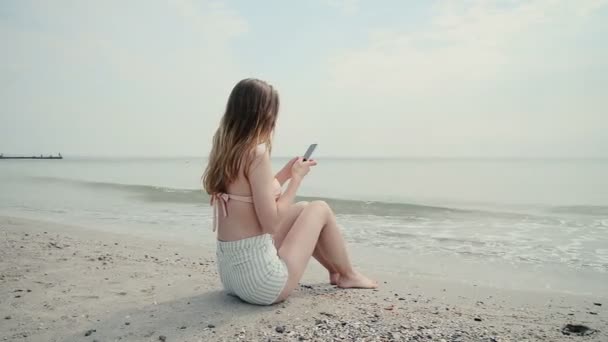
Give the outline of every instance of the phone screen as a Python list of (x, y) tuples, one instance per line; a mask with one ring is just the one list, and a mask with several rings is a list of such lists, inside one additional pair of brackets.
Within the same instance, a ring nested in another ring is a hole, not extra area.
[(311, 144), (304, 155), (303, 158), (304, 161), (308, 160), (312, 154), (315, 149), (317, 145), (316, 142), (315, 144)]

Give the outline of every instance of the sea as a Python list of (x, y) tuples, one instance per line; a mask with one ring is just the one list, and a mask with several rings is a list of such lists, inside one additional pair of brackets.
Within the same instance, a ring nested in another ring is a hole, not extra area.
[[(389, 272), (393, 275), (413, 276), (514, 290), (547, 291), (608, 297), (608, 159), (487, 159), (409, 158), (397, 159), (348, 158), (318, 158), (318, 164), (305, 179), (300, 189), (298, 200), (325, 200), (331, 205), (350, 248), (355, 264), (378, 273)], [(212, 249), (216, 241), (212, 231), (212, 209), (201, 185), (201, 176), (207, 159), (200, 157), (166, 158), (103, 158), (67, 157), (62, 160), (0, 160), (0, 215), (37, 219), (159, 239), (168, 239)], [(288, 161), (284, 158), (274, 158), (273, 165), (277, 171)]]

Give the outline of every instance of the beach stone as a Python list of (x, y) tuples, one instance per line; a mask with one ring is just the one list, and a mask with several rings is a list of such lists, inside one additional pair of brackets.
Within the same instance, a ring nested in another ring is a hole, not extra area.
[(481, 322), (482, 320), (483, 319), (477, 317), (473, 319), (475, 320), (473, 321)]
[(186, 326), (182, 326), (179, 328), (183, 330), (187, 328)]
[(601, 305), (603, 304), (599, 303), (594, 302), (593, 304), (596, 306), (603, 306)]
[(284, 333), (285, 329), (283, 326), (277, 326), (275, 329), (276, 332), (280, 333)]
[(207, 327), (211, 329), (215, 328), (215, 325), (213, 324), (208, 324), (208, 326)]
[(8, 315), (4, 317), (6, 320), (10, 320), (12, 317), (9, 315)]
[(130, 325), (130, 322), (125, 322), (125, 325), (128, 325), (126, 326)]
[(584, 336), (594, 334), (595, 330), (590, 328), (590, 327), (584, 325), (572, 324), (566, 324), (562, 329), (562, 334), (567, 335), (571, 335)]
[(166, 339), (166, 336), (162, 335), (160, 335), (158, 339), (161, 341), (166, 341), (167, 337)]
[(89, 336), (93, 333), (97, 331), (94, 329), (89, 329), (91, 330), (87, 330), (84, 335), (85, 336)]

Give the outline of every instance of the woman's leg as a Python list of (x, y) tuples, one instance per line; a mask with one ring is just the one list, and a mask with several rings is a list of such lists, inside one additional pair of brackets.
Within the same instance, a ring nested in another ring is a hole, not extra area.
[(285, 237), (278, 252), (287, 265), (289, 273), (287, 283), (277, 301), (283, 301), (298, 284), (315, 249), (320, 240), (322, 232), (325, 231), (322, 242), (326, 246), (322, 248), (325, 255), (331, 261), (339, 275), (338, 286), (345, 288), (377, 288), (377, 283), (354, 271), (347, 254), (345, 245), (335, 221), (335, 217), (327, 204), (322, 201), (314, 201), (307, 205), (302, 211)]
[[(308, 204), (308, 202), (298, 202), (290, 207), (288, 212), (281, 222), (278, 232), (273, 235), (274, 242), (277, 250), (279, 250), (285, 237), (293, 225), (297, 218)], [(323, 252), (320, 244), (317, 244), (313, 253), (313, 257), (324, 267), (328, 270), (331, 284), (336, 286), (339, 275), (335, 269), (334, 265), (329, 261)]]

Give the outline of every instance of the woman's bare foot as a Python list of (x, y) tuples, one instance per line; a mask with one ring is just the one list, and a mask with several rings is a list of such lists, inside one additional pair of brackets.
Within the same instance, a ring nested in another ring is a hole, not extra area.
[(330, 284), (333, 285), (337, 285), (340, 275), (339, 273), (330, 273)]
[(368, 278), (356, 271), (353, 271), (353, 274), (341, 275), (340, 276), (337, 282), (337, 286), (341, 288), (357, 288), (372, 289), (378, 287), (378, 283), (375, 281)]

